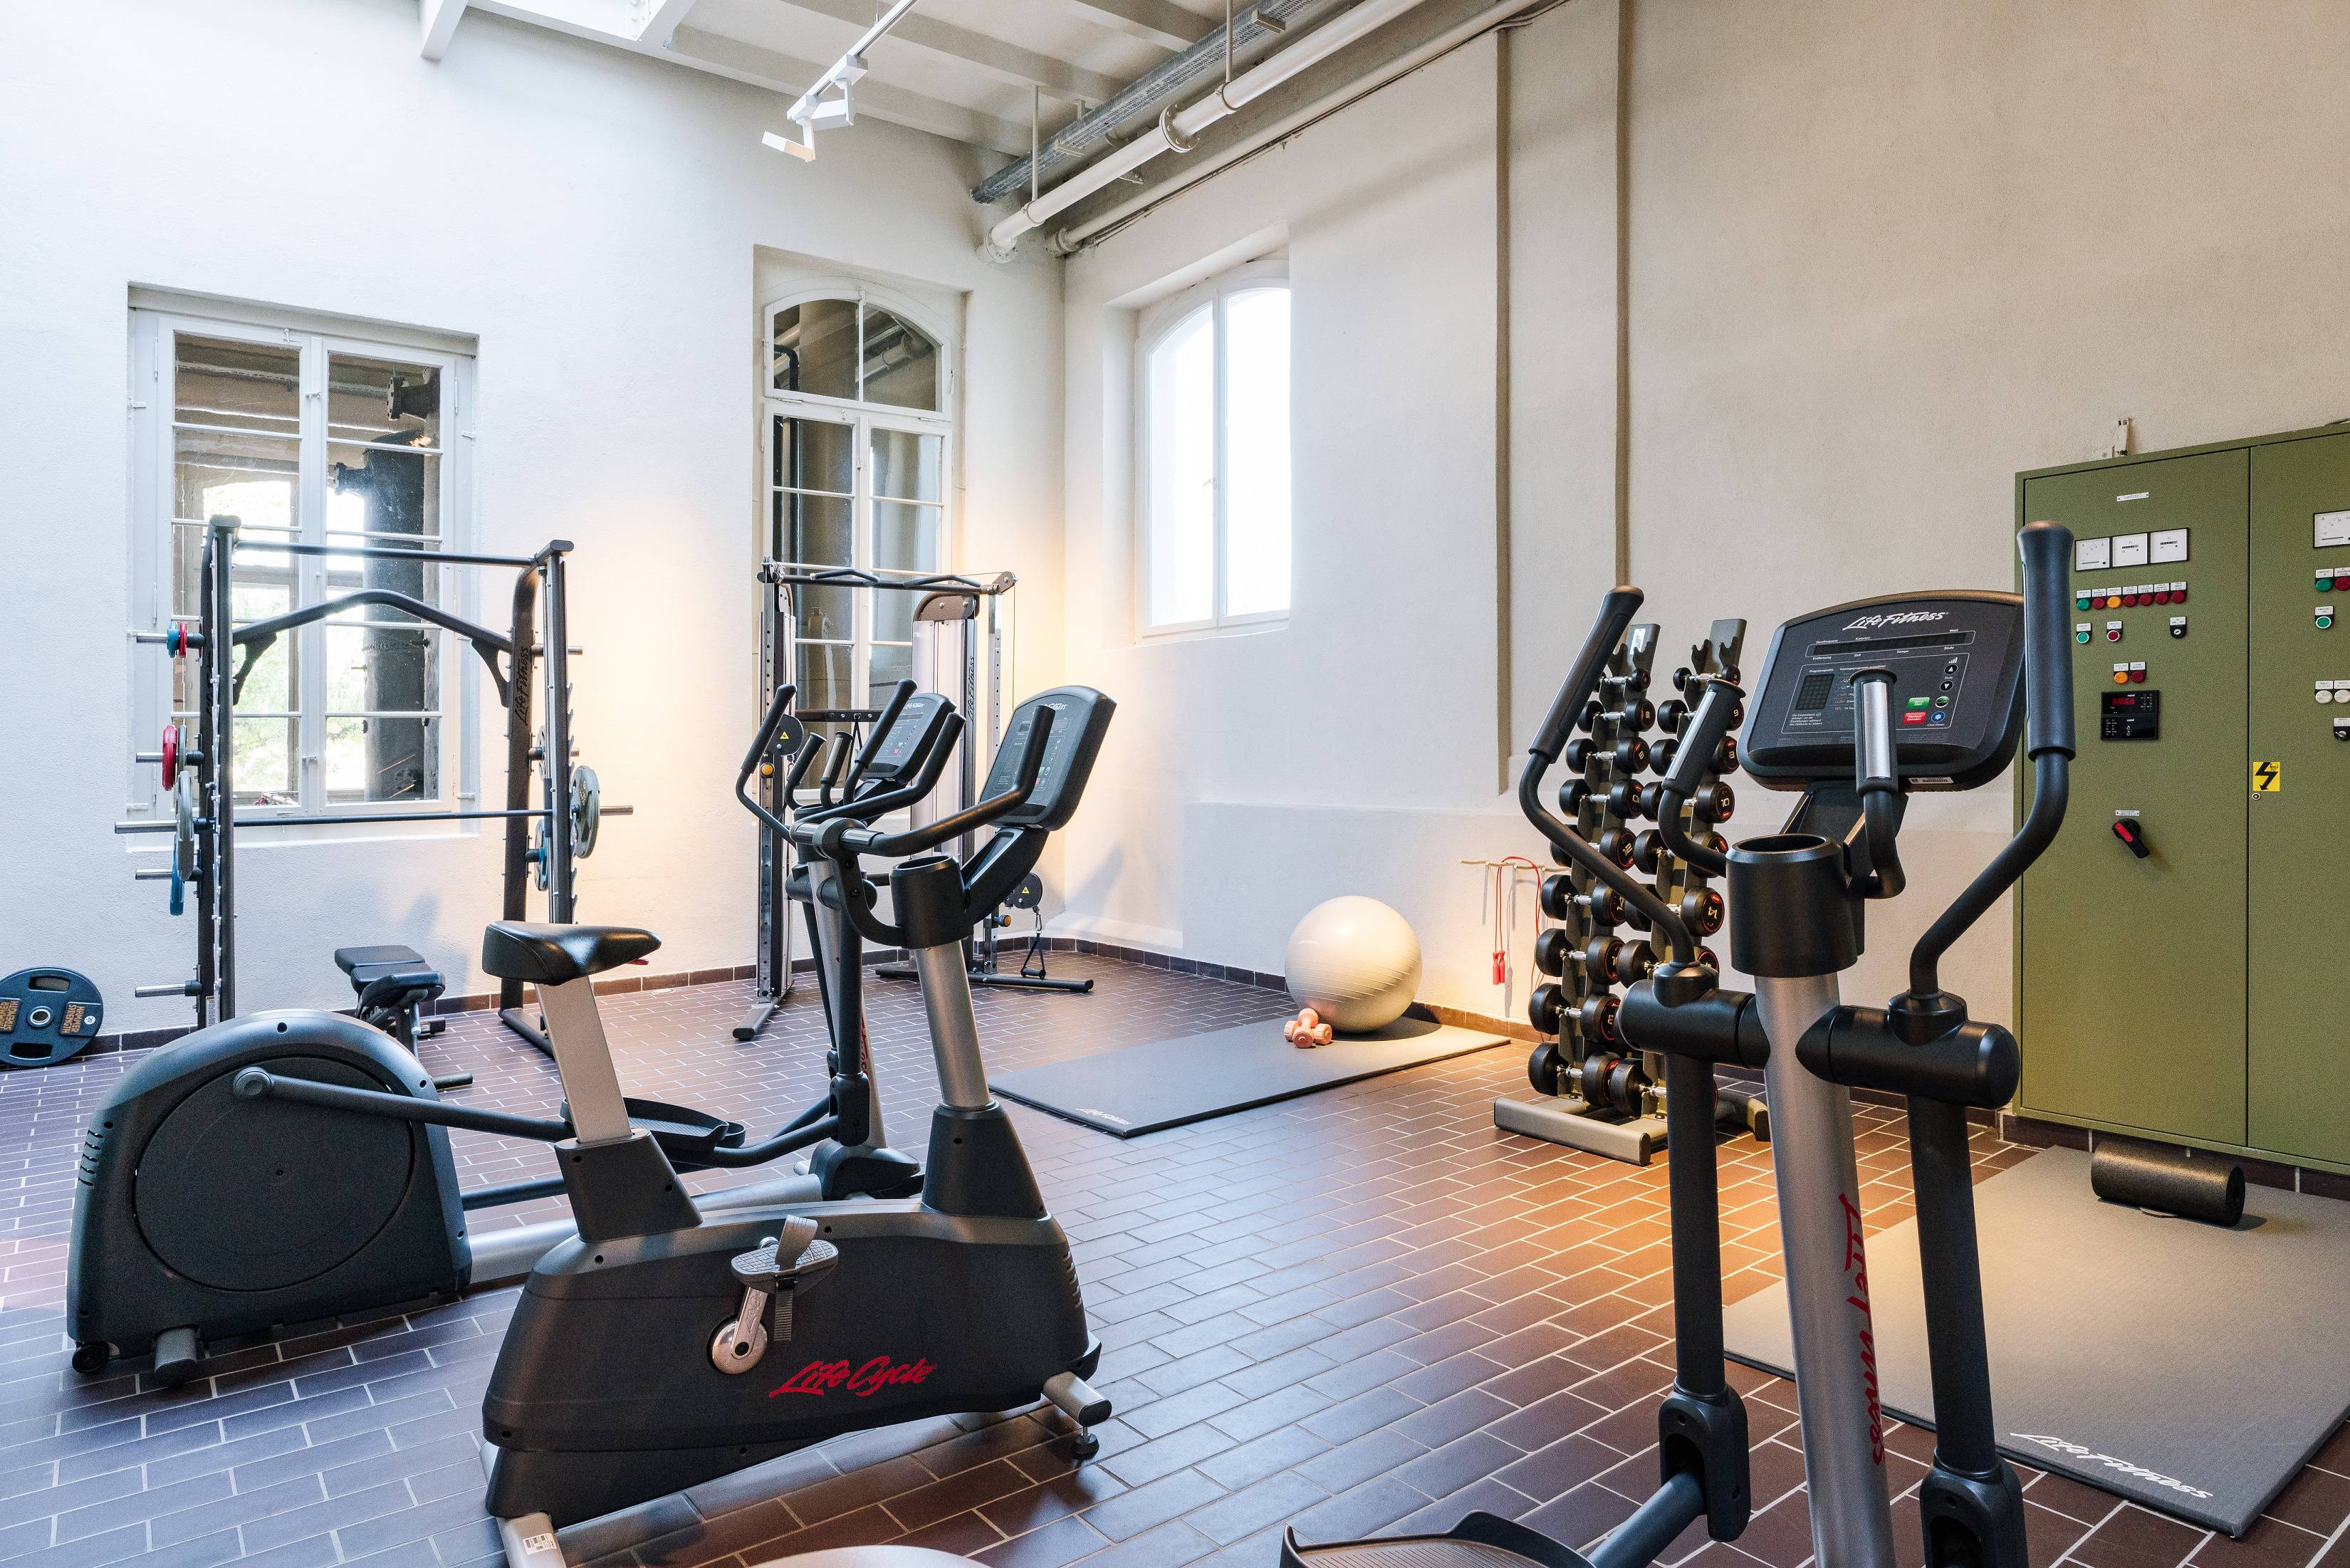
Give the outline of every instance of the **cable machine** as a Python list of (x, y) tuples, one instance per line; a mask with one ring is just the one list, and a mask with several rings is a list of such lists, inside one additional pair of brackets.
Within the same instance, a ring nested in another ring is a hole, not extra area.
[[(463, 638), (486, 666), (508, 718), (507, 802), (504, 809), (344, 812), (265, 820), (302, 826), (495, 820), (505, 822), (503, 919), (525, 919), (532, 882), (546, 893), (547, 919), (568, 924), (576, 919), (575, 861), (592, 851), (602, 816), (633, 815), (631, 806), (604, 805), (593, 770), (553, 763), (572, 754), (565, 564), (571, 543), (557, 539), (532, 556), (510, 556), (402, 548), (239, 539), (239, 519), (217, 514), (203, 526), (198, 615), (131, 638), (197, 661), (194, 734), (174, 720), (163, 728), (160, 749), (134, 759), (157, 765), (171, 797), (171, 820), (118, 822), (117, 835), (172, 834), (172, 864), (133, 871), (134, 879), (170, 882), (169, 911), (182, 914), (192, 888), (197, 952), (194, 975), (186, 981), (136, 987), (135, 995), (192, 998), (198, 1029), (237, 1016), (235, 966), (235, 828), (234, 761), (234, 706), (250, 672), (283, 633), (369, 606), (413, 618), (359, 623), (372, 631), (411, 637), (434, 625)], [(369, 587), (241, 626), (234, 618), (234, 556), (238, 549), (397, 565), (418, 576), (432, 566), (501, 566), (517, 570), (509, 632), (478, 625), (398, 587)], [(546, 1034), (524, 1015), (521, 985), (501, 981), (501, 1020), (544, 1052)], [(534, 680), (543, 680), (547, 724), (543, 739), (533, 735)]]
[[(761, 565), (760, 701), (763, 711), (785, 684), (807, 685), (796, 665), (792, 630), (809, 590), (846, 588), (868, 594), (896, 593), (918, 595), (912, 617), (916, 659), (927, 690), (955, 691), (960, 710), (975, 719), (984, 700), (987, 722), (968, 728), (957, 761), (957, 810), (974, 803), (981, 765), (979, 732), (1000, 733), (1004, 680), (1005, 599), (1017, 586), (1015, 575), (899, 574), (848, 567), (816, 567), (770, 559)], [(758, 849), (756, 989), (753, 1007), (733, 1033), (742, 1042), (755, 1038), (792, 991), (793, 937), (788, 898), (789, 851), (779, 836), (762, 825)], [(992, 909), (964, 943), (972, 983), (1083, 992), (1091, 991), (1092, 981), (998, 972), (996, 933), (1004, 918)], [(798, 715), (809, 726), (843, 725), (855, 742), (881, 712), (868, 707), (804, 708)], [(760, 760), (759, 800), (770, 812), (784, 813), (785, 772), (773, 756)], [(882, 978), (912, 978), (911, 969), (888, 965), (873, 971)], [(916, 821), (928, 820), (932, 807), (916, 805)], [(945, 645), (949, 628), (957, 631), (951, 653)], [(972, 846), (966, 835), (957, 852), (968, 856)]]

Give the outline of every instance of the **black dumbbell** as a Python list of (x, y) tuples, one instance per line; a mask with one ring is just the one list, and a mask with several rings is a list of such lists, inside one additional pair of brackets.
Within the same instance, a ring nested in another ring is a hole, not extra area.
[(1563, 975), (1573, 946), (1573, 938), (1567, 930), (1560, 926), (1543, 929), (1536, 937), (1534, 950), (1535, 967), (1542, 973), (1553, 976)]
[(1659, 725), (1668, 732), (1678, 732), (1690, 711), (1689, 705), (1679, 697), (1667, 700), (1657, 707), (1657, 719)]
[(1620, 780), (1610, 785), (1607, 794), (1607, 809), (1613, 815), (1623, 819), (1637, 819), (1643, 815), (1641, 786), (1637, 783), (1629, 780)]
[(1659, 740), (1652, 749), (1651, 758), (1655, 773), (1660, 777), (1669, 773), (1680, 742), (1678, 736), (1668, 736)]
[(1717, 749), (1711, 771), (1718, 775), (1727, 775), (1736, 772), (1739, 766), (1739, 753), (1737, 739), (1733, 736), (1726, 736)]
[(1613, 995), (1594, 995), (1584, 1000), (1578, 1010), (1578, 1020), (1584, 1038), (1612, 1044), (1617, 1041), (1616, 1021), (1620, 1003)]
[(1558, 802), (1562, 815), (1570, 823), (1575, 823), (1579, 816), (1584, 803), (1591, 795), (1591, 787), (1587, 782), (1578, 776), (1563, 782), (1558, 790)]
[(1654, 829), (1646, 829), (1636, 835), (1632, 848), (1632, 864), (1645, 875), (1654, 876), (1658, 873), (1663, 850), (1661, 833)]
[(1717, 824), (1730, 820), (1735, 809), (1735, 794), (1727, 784), (1717, 783), (1709, 789), (1700, 791), (1692, 801), (1693, 814), (1698, 823)]
[(1617, 771), (1627, 774), (1637, 774), (1648, 768), (1650, 757), (1650, 749), (1646, 741), (1638, 735), (1630, 735), (1618, 742), (1614, 750), (1614, 761)]
[(1531, 1054), (1528, 1060), (1528, 1080), (1537, 1094), (1554, 1097), (1566, 1092), (1568, 1065), (1554, 1043), (1544, 1042)]
[(1575, 952), (1573, 961), (1594, 987), (1617, 984), (1613, 965), (1615, 939), (1604, 931), (1591, 938), (1588, 943)]
[(1598, 839), (1596, 846), (1600, 852), (1620, 867), (1628, 867), (1633, 864), (1635, 835), (1629, 830), (1620, 826), (1605, 831)]
[(1575, 773), (1585, 773), (1596, 751), (1596, 742), (1588, 735), (1578, 735), (1569, 740), (1564, 751), (1564, 757), (1567, 766)]
[(1625, 919), (1627, 905), (1620, 893), (1602, 884), (1595, 884), (1587, 892), (1575, 896), (1575, 901), (1597, 923), (1610, 925), (1620, 923)]
[(1645, 978), (1653, 969), (1655, 959), (1653, 950), (1644, 941), (1625, 940), (1618, 943), (1612, 956), (1612, 967), (1619, 983), (1633, 984)]
[(1565, 992), (1562, 986), (1553, 983), (1544, 983), (1534, 988), (1529, 997), (1528, 1009), (1529, 1021), (1539, 1033), (1556, 1035), (1561, 1032), (1566, 1002)]
[(1654, 726), (1657, 721), (1658, 711), (1657, 707), (1643, 696), (1627, 701), (1617, 711), (1616, 716), (1619, 724), (1634, 732), (1645, 731)]
[(1555, 871), (1544, 876), (1539, 884), (1539, 902), (1544, 914), (1554, 919), (1568, 919), (1576, 900), (1570, 875), (1563, 871)]
[(1711, 888), (1691, 890), (1684, 894), (1680, 901), (1679, 912), (1684, 922), (1696, 936), (1710, 936), (1721, 930), (1724, 919), (1724, 905), (1721, 896)]

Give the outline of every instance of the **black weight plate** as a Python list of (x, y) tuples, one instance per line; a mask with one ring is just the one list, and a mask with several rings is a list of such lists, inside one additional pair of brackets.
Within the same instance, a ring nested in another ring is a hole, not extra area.
[[(234, 1074), (224, 1071), (171, 1109), (141, 1151), (132, 1189), (140, 1227), (150, 1247), (166, 1264), (201, 1284), (221, 1290), (264, 1291), (286, 1288), (325, 1273), (366, 1248), (393, 1218), (408, 1190), (425, 1130), (422, 1126), (266, 1099), (239, 1100), (232, 1090)], [(265, 1064), (274, 1075), (379, 1091), (388, 1085), (351, 1066), (323, 1058), (288, 1055)]]
[(66, 1059), (84, 1049), (97, 1035), (102, 1017), (102, 999), (95, 983), (74, 971), (55, 968), (22, 970), (0, 981), (0, 1063), (19, 1067), (49, 1065)]

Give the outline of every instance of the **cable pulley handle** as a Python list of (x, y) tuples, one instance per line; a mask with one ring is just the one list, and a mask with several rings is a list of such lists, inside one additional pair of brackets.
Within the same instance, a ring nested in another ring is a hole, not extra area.
[(912, 679), (901, 679), (896, 685), (882, 711), (868, 728), (867, 737), (843, 785), (844, 798), (853, 794), (886, 742), (889, 732), (917, 689)]
[(1711, 877), (1725, 872), (1728, 861), (1721, 853), (1690, 838), (1680, 819), (1680, 807), (1698, 792), (1723, 741), (1733, 728), (1745, 693), (1732, 682), (1717, 677), (1707, 680), (1687, 731), (1680, 739), (1672, 764), (1659, 786), (1661, 805), (1657, 814), (1660, 836), (1668, 850)]
[(2033, 757), (2054, 751), (2069, 757), (2076, 755), (2071, 673), (2073, 646), (2067, 623), (2073, 535), (2062, 524), (2044, 521), (2029, 524), (2018, 535), (2024, 605), (2027, 755)]
[(1608, 658), (1623, 638), (1645, 597), (1637, 587), (1618, 587), (1607, 593), (1596, 621), (1529, 749), (1544, 770), (1561, 754), (1576, 719), (1589, 700)]

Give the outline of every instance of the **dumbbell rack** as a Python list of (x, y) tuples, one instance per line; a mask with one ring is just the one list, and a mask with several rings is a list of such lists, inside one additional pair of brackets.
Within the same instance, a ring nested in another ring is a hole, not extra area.
[[(167, 724), (161, 751), (136, 754), (137, 763), (159, 764), (169, 794), (171, 820), (118, 822), (117, 835), (172, 834), (172, 863), (133, 870), (134, 880), (171, 882), (170, 912), (180, 915), (193, 894), (197, 954), (192, 979), (134, 988), (139, 997), (180, 996), (193, 1000), (197, 1029), (236, 1016), (234, 709), (244, 673), (278, 635), (364, 604), (387, 606), (464, 638), (487, 665), (508, 716), (508, 796), (505, 809), (355, 812), (305, 815), (285, 820), (305, 826), (504, 819), (506, 826), (504, 919), (526, 919), (526, 890), (535, 863), (551, 922), (574, 920), (574, 860), (592, 849), (601, 816), (631, 815), (631, 806), (603, 805), (591, 771), (578, 766), (563, 775), (548, 759), (571, 755), (565, 561), (571, 544), (556, 539), (535, 556), (520, 557), (268, 539), (255, 545), (274, 554), (418, 561), (433, 566), (501, 566), (518, 569), (511, 633), (481, 627), (410, 595), (371, 588), (241, 626), (234, 618), (234, 551), (240, 547), (238, 518), (220, 514), (204, 523), (195, 620), (174, 619), (162, 630), (132, 632), (133, 641), (161, 645), (171, 659), (197, 659), (195, 746), (188, 750), (178, 723)], [(520, 982), (504, 982), (500, 1007), (507, 1025), (545, 1051), (545, 1037), (522, 1016)], [(546, 730), (534, 741), (531, 718), (535, 670), (543, 676), (548, 714)], [(542, 799), (531, 804), (535, 763)], [(536, 846), (527, 841), (534, 824), (544, 836)], [(546, 589), (542, 625), (538, 599), (541, 584)]]
[[(1659, 939), (1616, 893), (1581, 868), (1568, 867), (1546, 873), (1540, 890), (1543, 914), (1557, 923), (1537, 934), (1534, 963), (1548, 979), (1530, 996), (1529, 1019), (1548, 1038), (1529, 1056), (1528, 1077), (1539, 1099), (1500, 1098), (1493, 1108), (1497, 1127), (1645, 1167), (1666, 1141), (1663, 1086), (1652, 1061), (1623, 1050), (1615, 1025), (1619, 989), (1643, 979), (1663, 955)], [(1585, 837), (1618, 864), (1648, 876), (1659, 898), (1680, 910), (1695, 935), (1711, 935), (1722, 925), (1722, 901), (1700, 871), (1665, 852), (1659, 830), (1633, 826), (1656, 815), (1659, 788), (1639, 775), (1667, 771), (1690, 722), (1690, 703), (1678, 696), (1659, 706), (1648, 699), (1659, 628), (1636, 624), (1611, 656), (1565, 756), (1571, 774), (1559, 790), (1559, 806)], [(1714, 674), (1734, 673), (1744, 622), (1720, 620), (1672, 677), (1676, 691), (1691, 691)], [(1721, 776), (1736, 767), (1734, 741), (1728, 741), (1684, 813), (1693, 834), (1711, 835), (1734, 810), (1734, 796)], [(1722, 1119), (1768, 1134), (1760, 1101), (1725, 1096), (1716, 1109)], [(1665, 733), (1652, 747), (1646, 733), (1660, 724)]]

